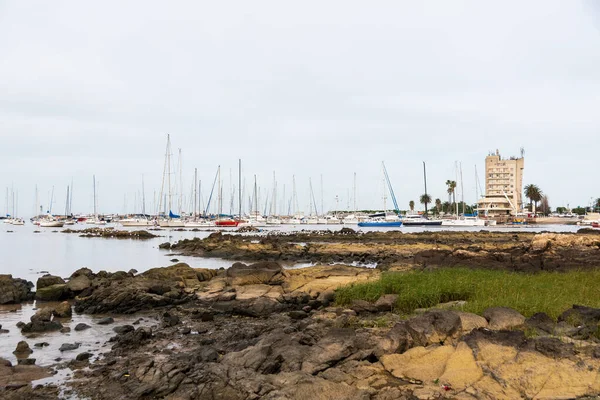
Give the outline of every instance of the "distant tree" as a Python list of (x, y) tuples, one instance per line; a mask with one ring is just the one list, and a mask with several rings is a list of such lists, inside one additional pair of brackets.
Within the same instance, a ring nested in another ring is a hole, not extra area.
[(542, 214), (547, 215), (551, 213), (551, 206), (550, 208), (548, 197), (545, 195), (544, 194), (541, 198), (540, 203), (540, 209)]
[(537, 209), (537, 203), (542, 200), (543, 193), (541, 189), (536, 185), (532, 184), (529, 184), (524, 187), (525, 196), (529, 199), (530, 206), (529, 207), (530, 211), (533, 211), (533, 205), (535, 204)]
[(600, 209), (600, 198), (597, 198), (594, 202), (593, 204), (594, 210), (595, 211), (599, 211)]
[(586, 209), (587, 208), (578, 206), (579, 207), (574, 208), (571, 210), (573, 214), (581, 215), (585, 215), (586, 211)]
[(424, 194), (420, 196), (420, 203), (425, 205), (425, 215), (427, 215), (427, 205), (432, 202), (431, 196), (428, 194)]
[(439, 214), (442, 210), (442, 204), (441, 199), (437, 198), (435, 200), (435, 209), (437, 214)]
[(414, 211), (415, 202), (412, 199), (410, 202), (409, 200), (409, 205), (410, 211)]
[(447, 201), (442, 204), (442, 209), (444, 213), (451, 213), (452, 211), (452, 206), (450, 202)]
[(447, 192), (449, 196), (449, 198), (448, 202), (452, 204), (457, 202), (456, 201), (455, 194), (455, 190), (457, 185), (456, 181), (451, 180), (447, 180), (446, 183), (447, 188)]
[(556, 213), (561, 214), (565, 214), (567, 212), (567, 208), (565, 207), (557, 207), (556, 209)]

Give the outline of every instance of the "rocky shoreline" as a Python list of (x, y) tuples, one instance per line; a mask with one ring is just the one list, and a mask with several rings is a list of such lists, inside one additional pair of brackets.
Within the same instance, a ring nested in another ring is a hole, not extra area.
[(493, 232), (488, 231), (468, 232), (429, 231), (420, 233), (384, 232), (372, 232), (362, 233), (346, 228), (336, 232), (301, 232), (260, 235), (234, 235), (217, 232), (204, 239), (187, 239), (174, 243), (163, 243), (159, 247), (186, 256), (215, 257), (233, 260), (270, 261), (313, 263), (376, 264), (381, 270), (433, 267), (449, 267), (456, 266), (499, 269), (528, 272), (596, 268), (600, 257), (600, 236), (596, 230), (582, 229), (582, 233), (574, 234), (565, 233)]
[[(585, 269), (596, 266), (590, 258), (598, 251), (600, 239), (594, 235), (521, 234), (449, 235), (445, 240), (441, 234), (366, 235), (364, 240), (349, 232), (326, 236), (288, 235), (289, 239), (252, 236), (214, 235), (202, 241), (183, 241), (169, 249), (199, 255), (229, 251), (231, 258), (261, 254), (261, 261), (248, 265), (237, 262), (226, 270), (194, 269), (183, 263), (149, 270), (109, 273), (80, 269), (66, 279), (49, 275), (39, 278), (34, 295), (32, 283), (0, 275), (4, 302), (23, 302), (37, 297), (39, 308), (28, 323), (19, 324), (22, 334), (42, 342), (45, 334), (64, 330), (60, 322), (78, 313), (107, 316), (101, 320), (111, 325), (111, 316), (130, 315), (136, 322), (115, 327), (106, 352), (96, 358), (84, 351), (65, 365), (75, 373), (60, 386), (35, 384), (36, 380), (56, 374), (59, 365), (35, 366), (36, 349), (20, 343), (17, 365), (0, 359), (0, 397), (10, 399), (88, 398), (93, 399), (361, 399), (439, 399), (592, 398), (600, 394), (600, 309), (574, 305), (555, 320), (542, 313), (524, 316), (512, 309), (492, 306), (480, 315), (462, 312), (459, 302), (446, 303), (405, 316), (395, 312), (396, 294), (387, 294), (372, 302), (357, 300), (343, 307), (336, 303), (336, 288), (356, 283), (374, 281), (380, 277), (383, 269), (333, 265), (320, 265), (299, 269), (285, 269), (270, 259), (279, 247), (283, 253), (294, 246), (317, 249), (313, 254), (340, 252), (345, 260), (359, 245), (364, 247), (363, 253), (384, 258), (412, 249), (412, 257), (388, 263), (387, 269), (421, 267), (416, 255), (428, 251), (450, 251), (455, 256), (462, 253), (465, 265), (474, 266), (498, 253), (514, 251), (521, 261), (494, 265), (483, 263), (483, 267), (518, 269), (526, 256), (545, 260), (542, 266), (564, 271), (583, 259)], [(76, 326), (65, 345), (77, 346), (79, 330)], [(436, 257), (429, 257), (428, 268), (444, 264), (431, 262)], [(42, 299), (58, 300), (63, 303), (43, 303)]]

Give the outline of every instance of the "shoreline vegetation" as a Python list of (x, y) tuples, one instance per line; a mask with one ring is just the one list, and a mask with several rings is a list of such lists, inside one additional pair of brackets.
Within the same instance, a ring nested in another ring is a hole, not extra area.
[(356, 283), (340, 288), (336, 291), (336, 303), (342, 306), (351, 305), (354, 300), (365, 300), (373, 303), (383, 295), (392, 294), (399, 295), (393, 309), (400, 314), (412, 314), (416, 309), (431, 308), (444, 303), (457, 302), (456, 309), (481, 315), (489, 307), (509, 307), (528, 317), (541, 311), (556, 320), (560, 314), (574, 304), (600, 308), (600, 271), (539, 272), (534, 274), (495, 270), (481, 270), (458, 267), (456, 268), (445, 268), (428, 271), (384, 272), (378, 280), (362, 283)]

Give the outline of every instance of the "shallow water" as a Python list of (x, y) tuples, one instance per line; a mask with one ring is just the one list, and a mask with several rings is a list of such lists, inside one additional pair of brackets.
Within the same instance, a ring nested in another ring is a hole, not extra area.
[[(73, 359), (82, 352), (89, 352), (93, 354), (92, 360), (96, 359), (101, 353), (107, 352), (110, 348), (106, 343), (110, 337), (117, 335), (112, 328), (121, 325), (130, 324), (139, 319), (141, 315), (109, 315), (114, 318), (115, 322), (108, 325), (98, 325), (97, 321), (105, 315), (95, 315), (73, 314), (72, 318), (64, 319), (58, 319), (63, 326), (72, 328), (70, 333), (53, 332), (35, 333), (23, 335), (16, 325), (19, 321), (27, 323), (36, 311), (36, 301), (17, 305), (0, 305), (0, 325), (10, 332), (0, 334), (0, 358), (8, 359), (14, 366), (17, 362), (17, 357), (13, 354), (18, 342), (23, 340), (27, 342), (33, 351), (28, 358), (36, 358), (36, 365), (45, 366), (56, 364), (59, 357), (63, 361), (68, 361)], [(59, 348), (64, 343), (81, 343), (80, 347), (76, 350), (60, 352)], [(74, 327), (80, 323), (85, 323), (92, 327), (83, 331), (75, 332)], [(140, 322), (139, 326), (157, 324), (155, 320), (144, 317), (144, 320)], [(59, 303), (44, 302), (40, 307), (53, 307)], [(45, 347), (34, 347), (35, 343), (47, 342), (49, 345)]]

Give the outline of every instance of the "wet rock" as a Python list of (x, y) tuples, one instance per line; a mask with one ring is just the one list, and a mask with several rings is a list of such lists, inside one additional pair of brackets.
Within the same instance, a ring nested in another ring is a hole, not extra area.
[(163, 326), (167, 327), (171, 327), (176, 325), (180, 323), (180, 318), (176, 315), (172, 314), (168, 312), (165, 312), (162, 317), (162, 320)]
[(19, 303), (33, 299), (34, 295), (31, 291), (33, 287), (33, 283), (27, 281), (22, 279), (13, 278), (12, 275), (0, 274), (0, 304), (4, 304)]
[(9, 330), (5, 329), (1, 329), (0, 327), (0, 334), (10, 333), (9, 332)]
[(171, 243), (167, 242), (159, 244), (158, 248), (161, 249), (170, 249), (171, 247)]
[(393, 310), (396, 305), (398, 297), (398, 295), (394, 294), (389, 294), (387, 295), (383, 295), (376, 301), (374, 305), (377, 309), (378, 311), (383, 312), (388, 312)]
[(231, 285), (240, 285), (261, 284), (274, 285), (281, 284), (285, 281), (286, 274), (282, 267), (276, 262), (265, 261), (247, 265), (239, 262), (235, 263), (226, 271), (226, 275)]
[(38, 288), (35, 294), (35, 299), (42, 301), (59, 301), (68, 299), (72, 297), (72, 296), (66, 285), (67, 284), (56, 284), (54, 285), (46, 286), (42, 288)]
[(184, 327), (180, 329), (180, 333), (183, 335), (187, 335), (191, 333), (191, 328), (189, 327)]
[(104, 317), (106, 318), (102, 318), (96, 322), (99, 325), (106, 325), (114, 323), (114, 319), (111, 317)]
[(65, 284), (65, 282), (61, 277), (48, 274), (47, 274), (39, 278), (38, 279), (36, 285), (37, 290), (38, 290), (54, 285), (61, 284)]
[(75, 326), (74, 330), (77, 331), (82, 331), (91, 328), (91, 326), (90, 326), (85, 323), (79, 323)]
[(69, 327), (64, 327), (60, 329), (60, 333), (67, 334), (65, 333), (69, 333), (71, 332), (71, 328)]
[(49, 307), (44, 307), (46, 308), (41, 308), (37, 310), (35, 314), (30, 318), (31, 322), (50, 322), (52, 319), (54, 313), (54, 309)]
[(130, 332), (134, 331), (136, 329), (131, 325), (121, 325), (123, 326), (118, 326), (113, 328), (113, 331), (121, 335)]
[(76, 356), (76, 361), (85, 361), (92, 357), (92, 354), (88, 352), (84, 352), (79, 354)]
[(59, 318), (71, 318), (72, 316), (72, 310), (70, 302), (64, 301), (54, 308), (53, 313), (54, 317)]
[[(21, 329), (22, 333), (46, 332), (57, 331), (63, 328), (62, 324), (58, 321), (52, 319), (52, 317), (54, 310), (53, 308), (41, 308), (30, 318), (31, 322), (21, 325)], [(18, 327), (20, 324), (17, 324)]]
[(18, 322), (17, 322), (16, 326), (18, 327), (16, 328), (22, 329), (26, 324), (24, 322), (20, 321)]
[(500, 330), (509, 329), (523, 325), (525, 321), (525, 317), (515, 310), (505, 307), (494, 307), (486, 309), (483, 313), (483, 317), (487, 320), (489, 324), (489, 328), (495, 330)]
[(85, 276), (90, 279), (93, 279), (95, 275), (94, 274), (92, 270), (86, 267), (83, 267), (79, 269), (72, 273), (69, 279), (71, 280), (80, 276)]
[(136, 348), (141, 345), (146, 341), (152, 338), (153, 334), (152, 329), (148, 327), (140, 327), (135, 330), (115, 337), (116, 345), (112, 348), (122, 348), (127, 347), (132, 348)]
[(175, 258), (171, 259), (170, 261), (175, 263), (179, 262), (179, 259)]
[(49, 346), (49, 343), (45, 342), (39, 342), (41, 343), (36, 343), (35, 342), (34, 347), (36, 347), (40, 348)]
[(21, 355), (25, 354), (29, 354), (33, 352), (26, 341), (19, 341), (17, 345), (15, 351), (12, 353)]
[(66, 351), (70, 351), (78, 349), (80, 346), (80, 344), (78, 343), (65, 343), (60, 346), (59, 351), (63, 352)]
[(34, 358), (26, 358), (22, 359), (17, 359), (18, 365), (35, 365), (36, 359)]
[(294, 320), (298, 320), (303, 319), (308, 317), (308, 314), (304, 311), (292, 311), (288, 313), (288, 315), (289, 317)]

